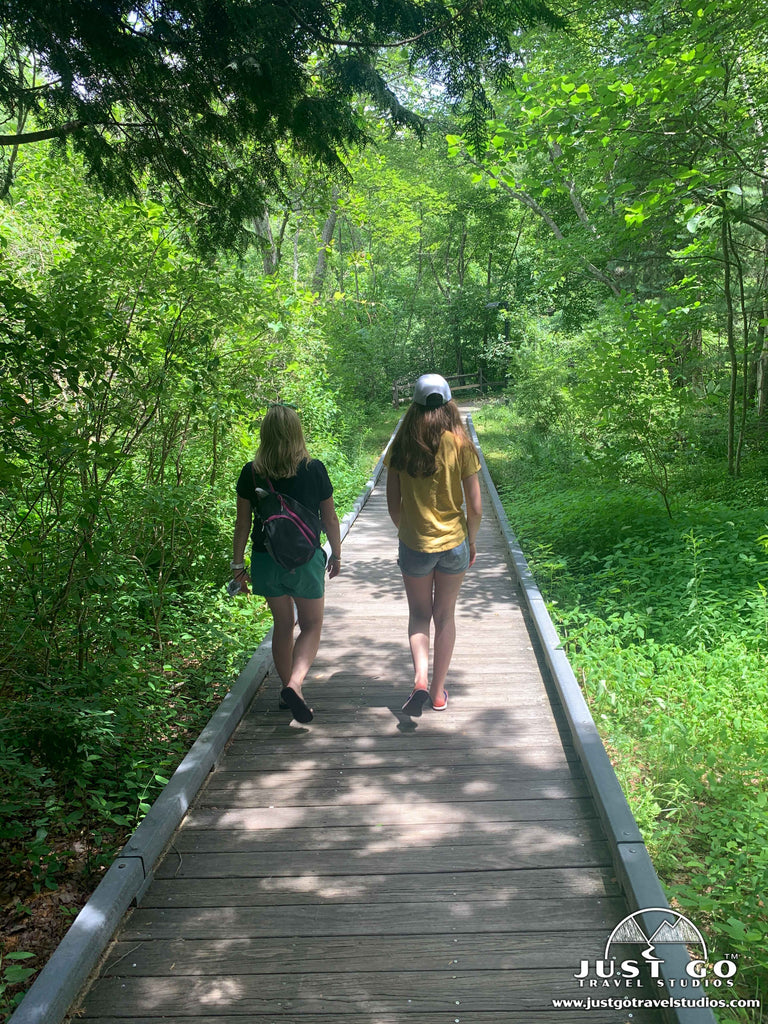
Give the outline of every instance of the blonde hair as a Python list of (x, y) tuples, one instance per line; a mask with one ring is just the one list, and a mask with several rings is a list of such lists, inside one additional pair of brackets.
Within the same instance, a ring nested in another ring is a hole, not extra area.
[(299, 416), (294, 409), (285, 405), (273, 405), (267, 412), (260, 426), (260, 446), (253, 460), (253, 467), (259, 475), (269, 478), (282, 479), (295, 476), (302, 462), (310, 463), (311, 459), (307, 449)]
[(450, 432), (456, 437), (459, 446), (468, 446), (475, 452), (474, 445), (464, 429), (459, 410), (454, 401), (450, 400), (439, 407), (429, 409), (414, 402), (406, 413), (391, 448), (390, 464), (394, 470), (406, 472), (411, 477), (430, 477), (436, 472), (436, 456), (443, 433)]

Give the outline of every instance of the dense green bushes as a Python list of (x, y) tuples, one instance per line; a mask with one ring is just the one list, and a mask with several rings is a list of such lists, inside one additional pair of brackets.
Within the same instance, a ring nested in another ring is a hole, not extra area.
[[(312, 452), (328, 462), (342, 515), (363, 487), (388, 435), (388, 422), (371, 431), (361, 408), (341, 409), (326, 376), (322, 309), (294, 282), (283, 288), (248, 260), (200, 259), (153, 201), (107, 202), (84, 187), (79, 170), (31, 150), (18, 168), (15, 203), (0, 210), (0, 239), (5, 256), (0, 292), (0, 433), (5, 445), (0, 465), (0, 884), (3, 926), (18, 936), (34, 930), (33, 903), (48, 890), (72, 889), (69, 908), (83, 899), (146, 810), (266, 631), (269, 618), (260, 600), (229, 602), (223, 588), (229, 577), (237, 473), (257, 447), (259, 419), (270, 401), (285, 399), (298, 404)], [(0, 953), (40, 952), (30, 963), (5, 959), (0, 973), (0, 1007), (15, 997), (4, 982), (38, 968), (69, 917), (60, 906), (41, 946), (33, 933), (26, 948), (13, 938)]]
[[(15, 640), (20, 665), (26, 657), (27, 673), (7, 674), (0, 699), (3, 725), (0, 729), (0, 860), (7, 917), (23, 922), (38, 891), (74, 888), (82, 900), (146, 811), (270, 625), (262, 600), (230, 601), (223, 595), (232, 542), (234, 475), (231, 471), (213, 491), (205, 484), (145, 491), (143, 508), (138, 494), (111, 515), (110, 529), (121, 529), (124, 546), (113, 552), (106, 545), (90, 583), (87, 618), (92, 656), (79, 668), (72, 648), (61, 639), (47, 674), (29, 669), (41, 652), (24, 648), (25, 632), (18, 628)], [(375, 430), (357, 421), (357, 443), (345, 452), (327, 436), (312, 449), (329, 463), (340, 513), (347, 511), (365, 483), (391, 429), (390, 416)], [(9, 978), (27, 979), (24, 972), (41, 967), (49, 948), (30, 964), (8, 960)], [(23, 584), (17, 584), (17, 600), (30, 601)], [(68, 924), (67, 907), (62, 906), (60, 929)], [(177, 543), (162, 545), (158, 538), (175, 538)], [(5, 628), (20, 618), (5, 616)], [(11, 986), (6, 994), (9, 1001), (18, 988)]]
[[(764, 900), (768, 885), (768, 564), (767, 485), (758, 459), (752, 461), (753, 475), (741, 481), (723, 480), (723, 466), (697, 460), (694, 485), (691, 463), (684, 452), (667, 463), (674, 509), (671, 519), (652, 487), (607, 482), (601, 464), (587, 457), (580, 432), (530, 426), (508, 405), (485, 408), (476, 420), (486, 456), (509, 517), (549, 606), (669, 896), (710, 932), (716, 951), (739, 954), (742, 994), (768, 996), (768, 920)], [(694, 419), (687, 419), (693, 443)]]

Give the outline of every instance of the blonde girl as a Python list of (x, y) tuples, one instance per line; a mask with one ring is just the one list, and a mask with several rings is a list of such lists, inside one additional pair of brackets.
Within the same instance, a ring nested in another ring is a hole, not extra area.
[[(333, 488), (325, 466), (320, 460), (311, 458), (307, 450), (299, 417), (292, 406), (277, 404), (269, 408), (260, 427), (260, 446), (253, 460), (244, 466), (237, 482), (237, 513), (234, 533), (232, 569), (233, 577), (246, 585), (244, 556), (249, 534), (252, 542), (250, 573), (253, 592), (264, 597), (272, 614), (274, 626), (272, 644), (273, 659), (282, 684), (281, 705), (290, 709), (297, 720), (305, 724), (313, 719), (313, 711), (304, 700), (302, 686), (318, 650), (323, 620), (326, 554), (320, 547), (308, 563), (292, 570), (282, 568), (268, 554), (260, 521), (252, 515), (258, 487), (268, 490), (270, 482), (275, 490), (295, 499), (319, 516), (331, 547), (327, 568), (329, 579), (338, 576), (341, 564), (340, 526), (333, 499)], [(297, 616), (299, 631), (294, 642), (294, 623)]]

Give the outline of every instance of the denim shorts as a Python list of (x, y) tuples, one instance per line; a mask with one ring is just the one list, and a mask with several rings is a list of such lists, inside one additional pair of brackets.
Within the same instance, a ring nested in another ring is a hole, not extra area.
[(399, 548), (398, 564), (403, 575), (414, 577), (422, 577), (430, 575), (434, 570), (447, 574), (459, 574), (465, 572), (469, 565), (470, 555), (468, 539), (466, 537), (461, 544), (451, 549), (438, 552), (422, 552), (411, 549), (400, 541)]
[(251, 551), (251, 576), (253, 593), (265, 597), (273, 597), (288, 596), (309, 599), (315, 599), (324, 597), (326, 557), (325, 551), (320, 547), (309, 562), (292, 570), (285, 569), (277, 564), (267, 552)]

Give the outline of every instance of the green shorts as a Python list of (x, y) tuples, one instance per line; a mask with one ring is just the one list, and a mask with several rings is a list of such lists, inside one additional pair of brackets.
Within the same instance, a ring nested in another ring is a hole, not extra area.
[(315, 599), (324, 597), (326, 554), (323, 549), (318, 549), (308, 563), (292, 570), (285, 569), (278, 565), (268, 553), (255, 551), (251, 552), (251, 576), (253, 593), (265, 597), (291, 596), (307, 599)]

